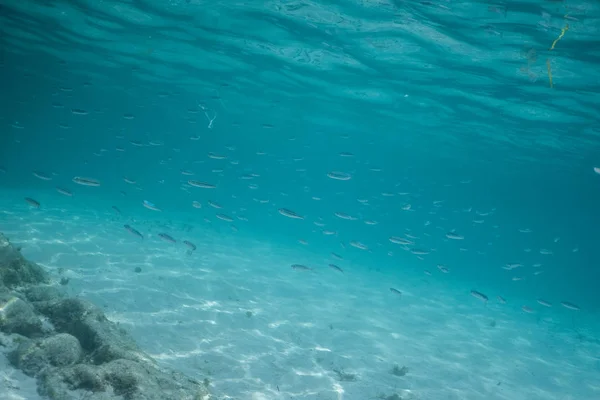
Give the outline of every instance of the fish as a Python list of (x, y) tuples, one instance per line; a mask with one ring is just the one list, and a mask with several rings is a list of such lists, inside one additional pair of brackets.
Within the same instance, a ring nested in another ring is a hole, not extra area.
[(146, 200), (143, 201), (143, 206), (151, 210), (158, 211), (162, 211), (159, 208), (152, 203)]
[(206, 202), (212, 207), (218, 209), (222, 209), (223, 207), (219, 204), (215, 202), (211, 201)]
[(207, 156), (212, 159), (217, 159), (221, 160), (222, 159), (226, 159), (227, 157), (223, 155), (218, 154), (210, 152), (209, 152)]
[(224, 214), (218, 213), (220, 214), (216, 214), (216, 216), (217, 218), (227, 222), (232, 222), (233, 220), (233, 218)]
[(118, 214), (121, 215), (121, 213), (120, 209), (115, 206), (110, 207)]
[(351, 241), (349, 242), (350, 246), (363, 250), (369, 250), (368, 246), (358, 241)]
[(497, 298), (500, 303), (505, 304), (506, 304), (506, 302), (505, 298), (501, 297), (503, 296), (498, 295)]
[(124, 228), (135, 236), (140, 237), (138, 238), (143, 239), (144, 238), (142, 234), (138, 231), (129, 225), (127, 224), (123, 226), (125, 227)]
[(188, 184), (191, 186), (195, 187), (208, 189), (212, 189), (216, 188), (216, 185), (208, 183), (195, 180), (188, 180)]
[(471, 290), (471, 295), (478, 299), (483, 300), (481, 301), (487, 302), (488, 300), (488, 296), (476, 290)]
[(72, 181), (77, 184), (84, 186), (91, 186), (95, 187), (100, 186), (100, 182), (96, 179), (88, 178), (81, 177), (75, 176)]
[(44, 173), (38, 171), (34, 171), (33, 174), (36, 177), (42, 180), (44, 180), (48, 181), (52, 180), (52, 177)]
[(165, 233), (160, 233), (159, 232), (158, 237), (167, 242), (172, 243), (176, 243), (176, 240), (171, 236)]
[(418, 249), (414, 248), (416, 249), (411, 249), (411, 253), (417, 255), (425, 255), (430, 254), (430, 250)]
[(564, 307), (571, 310), (578, 311), (580, 310), (580, 307), (570, 302), (566, 301), (562, 301), (561, 304)]
[(58, 193), (62, 194), (66, 196), (71, 197), (73, 196), (72, 192), (69, 191), (65, 189), (58, 187), (56, 189)]
[(280, 208), (278, 211), (280, 214), (289, 218), (296, 219), (304, 219), (304, 217), (291, 210), (283, 208)]
[(347, 173), (337, 171), (327, 172), (327, 176), (331, 179), (343, 181), (347, 181), (351, 179), (351, 175)]
[(407, 239), (402, 238), (394, 236), (390, 236), (392, 237), (389, 237), (389, 241), (396, 244), (405, 245), (410, 245), (414, 244), (414, 242)]
[(393, 293), (398, 295), (402, 295), (402, 292), (399, 290), (392, 287), (390, 287), (389, 290)]
[(349, 220), (353, 221), (357, 219), (357, 218), (352, 216), (345, 213), (339, 212), (335, 212), (334, 215), (342, 219)]
[(445, 234), (448, 239), (457, 240), (464, 240), (464, 236), (458, 234), (454, 232), (449, 232)]
[(339, 272), (344, 273), (344, 271), (338, 266), (334, 264), (329, 264), (329, 267)]
[(31, 207), (38, 208), (40, 207), (40, 203), (32, 198), (26, 197), (25, 200)]
[(437, 267), (441, 272), (445, 273), (449, 273), (449, 269), (445, 266), (440, 264), (441, 265), (437, 265)]
[(182, 243), (186, 245), (186, 246), (190, 248), (190, 252), (193, 251), (195, 251), (197, 249), (196, 245), (195, 245), (191, 242), (187, 240), (184, 240)]
[(308, 271), (313, 270), (313, 269), (307, 266), (300, 264), (292, 264), (291, 267), (292, 268), (296, 270), (301, 270)]
[(541, 305), (547, 307), (552, 307), (552, 303), (549, 302), (543, 299), (539, 298), (536, 301)]

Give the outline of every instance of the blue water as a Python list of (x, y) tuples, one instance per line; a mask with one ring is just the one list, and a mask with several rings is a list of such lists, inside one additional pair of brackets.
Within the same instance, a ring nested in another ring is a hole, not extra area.
[[(24, 196), (40, 201), (40, 219), (46, 209), (67, 209), (70, 215), (96, 213), (115, 225), (116, 236), (129, 234), (121, 226), (127, 222), (147, 235), (149, 221), (177, 221), (217, 235), (233, 235), (307, 253), (307, 260), (336, 253), (360, 266), (356, 272), (388, 291), (388, 277), (399, 273), (433, 281), (465, 295), (457, 302), (471, 302), (470, 289), (484, 292), (493, 303), (499, 295), (511, 301), (515, 318), (522, 318), (522, 304), (572, 324), (573, 317), (594, 321), (600, 312), (599, 225), (600, 167), (600, 4), (592, 1), (438, 1), (256, 1), (252, 2), (156, 1), (33, 1), (1, 0), (0, 7), (0, 188), (7, 212), (25, 208)], [(99, 187), (79, 186), (71, 180), (77, 176), (99, 180)], [(389, 236), (413, 237), (414, 245), (403, 246), (389, 242)], [(332, 180), (326, 175), (334, 170), (352, 175), (349, 181)], [(189, 178), (216, 185), (214, 189), (188, 187)], [(293, 210), (304, 219), (288, 219), (277, 211), (282, 208)], [(56, 186), (72, 191), (73, 198), (56, 193)], [(216, 219), (216, 212), (233, 217), (233, 223)], [(145, 199), (160, 208), (160, 212), (142, 207)], [(49, 182), (32, 175), (34, 170), (50, 176)], [(580, 311), (567, 310), (560, 302), (576, 304)], [(511, 262), (524, 265), (511, 271), (502, 268)], [(350, 246), (351, 240), (365, 244), (367, 251)], [(538, 298), (554, 304), (550, 311), (537, 302)], [(357, 220), (340, 219), (335, 212), (349, 214)], [(411, 249), (429, 250), (420, 259)], [(117, 220), (110, 206), (117, 206), (122, 213)], [(452, 230), (465, 240), (447, 239)], [(223, 205), (220, 211), (209, 206), (208, 200)], [(437, 270), (440, 263), (450, 269), (447, 275)], [(202, 204), (201, 210), (191, 206), (194, 199)], [(327, 269), (327, 263), (310, 267)], [(423, 298), (436, 295), (424, 290)]]

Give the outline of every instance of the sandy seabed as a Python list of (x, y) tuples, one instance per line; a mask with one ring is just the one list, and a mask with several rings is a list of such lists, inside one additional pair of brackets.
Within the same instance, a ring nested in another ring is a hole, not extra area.
[[(593, 317), (582, 311), (541, 308), (533, 314), (522, 313), (518, 304), (483, 303), (463, 290), (432, 279), (413, 276), (387, 276), (344, 261), (344, 274), (327, 267), (327, 260), (300, 255), (297, 249), (278, 248), (233, 234), (217, 235), (211, 229), (190, 231), (177, 224), (149, 224), (144, 231), (144, 241), (123, 230), (123, 223), (102, 215), (75, 216), (64, 210), (32, 210), (23, 207), (1, 211), (0, 230), (21, 247), (24, 256), (47, 269), (56, 285), (61, 285), (72, 296), (84, 298), (103, 308), (108, 318), (122, 325), (135, 339), (141, 348), (163, 365), (199, 379), (207, 378), (215, 399), (384, 400), (537, 400), (594, 400), (600, 398), (600, 341), (590, 327)], [(35, 380), (10, 367), (4, 353), (0, 357), (0, 399), (35, 399)], [(158, 240), (157, 233), (166, 227), (174, 237), (186, 238), (198, 246), (190, 255), (185, 245)], [(299, 271), (289, 267), (296, 263), (323, 266), (311, 271)], [(402, 297), (389, 291), (390, 285), (403, 290)]]

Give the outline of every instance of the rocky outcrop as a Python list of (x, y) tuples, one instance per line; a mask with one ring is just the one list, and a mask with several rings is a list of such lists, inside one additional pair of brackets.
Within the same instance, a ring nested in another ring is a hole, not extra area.
[(12, 365), (38, 380), (38, 393), (54, 400), (106, 400), (111, 399), (134, 400), (207, 400), (211, 398), (205, 384), (174, 371), (162, 368), (149, 356), (142, 351), (128, 334), (108, 319), (100, 308), (85, 300), (66, 297), (64, 293), (50, 283), (49, 275), (39, 266), (25, 259), (6, 237), (0, 234), (0, 332), (3, 337), (2, 344), (9, 349), (9, 358)]

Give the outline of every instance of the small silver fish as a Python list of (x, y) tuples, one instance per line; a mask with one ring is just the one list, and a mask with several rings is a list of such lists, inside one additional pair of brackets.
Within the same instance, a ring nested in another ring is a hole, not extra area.
[(566, 301), (562, 301), (561, 304), (564, 307), (571, 310), (578, 311), (580, 310), (580, 307), (570, 302)]
[(72, 192), (69, 191), (65, 189), (58, 187), (56, 189), (58, 193), (62, 194), (66, 196), (71, 197), (73, 196)]
[(471, 290), (471, 295), (485, 302), (489, 301), (488, 300), (488, 296), (476, 290)]
[(338, 266), (334, 264), (329, 264), (329, 267), (333, 269), (342, 273), (344, 273), (344, 271)]
[(163, 240), (167, 242), (174, 243), (176, 243), (176, 240), (172, 237), (169, 235), (165, 233), (159, 233), (158, 236)]
[(402, 295), (402, 292), (397, 289), (396, 289), (392, 287), (389, 290), (393, 293), (398, 295)]
[(216, 188), (216, 185), (208, 183), (195, 180), (189, 180), (188, 183), (191, 186), (195, 187), (208, 189), (212, 189)]
[(124, 228), (131, 233), (136, 236), (142, 239), (143, 239), (143, 235), (138, 231), (129, 225), (127, 224), (123, 226), (125, 227)]
[(552, 307), (552, 303), (549, 302), (543, 299), (539, 298), (536, 301), (541, 305), (547, 307)]
[(187, 240), (183, 240), (185, 241), (181, 242), (190, 248), (190, 251), (195, 251), (197, 249), (196, 245), (195, 245), (191, 242)]
[(301, 270), (308, 271), (313, 269), (309, 267), (301, 264), (292, 264), (291, 267), (296, 270)]
[(304, 219), (304, 217), (291, 210), (283, 208), (282, 208), (277, 211), (280, 213), (280, 214), (286, 217), (294, 219)]
[(78, 177), (74, 177), (73, 180), (74, 183), (85, 186), (91, 186), (96, 187), (100, 186), (100, 182), (98, 180), (90, 178)]
[(26, 197), (25, 200), (29, 205), (35, 208), (39, 208), (40, 207), (40, 203), (32, 198)]

